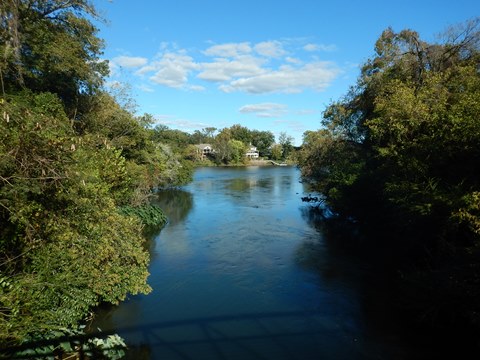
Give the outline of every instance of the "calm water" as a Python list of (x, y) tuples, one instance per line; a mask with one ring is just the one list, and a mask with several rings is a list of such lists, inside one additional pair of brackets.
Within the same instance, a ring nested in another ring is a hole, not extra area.
[(307, 193), (299, 181), (299, 171), (292, 167), (250, 167), (246, 168), (202, 168), (196, 171), (193, 183), (183, 189), (159, 193), (158, 202), (169, 216), (170, 222), (150, 243), (151, 259), (149, 283), (153, 289), (150, 295), (134, 297), (117, 307), (101, 312), (96, 325), (106, 330), (114, 329), (125, 338), (131, 349), (127, 357), (134, 359), (300, 359), (412, 359), (410, 350), (401, 340), (382, 291), (367, 265), (358, 263), (351, 257), (332, 247), (332, 242), (313, 223), (308, 215), (308, 207), (299, 199)]

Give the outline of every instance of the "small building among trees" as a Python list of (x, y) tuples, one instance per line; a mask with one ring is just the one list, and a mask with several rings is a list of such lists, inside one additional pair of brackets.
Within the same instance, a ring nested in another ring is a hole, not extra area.
[(202, 160), (206, 159), (209, 155), (215, 153), (211, 144), (198, 144), (194, 146), (197, 148), (197, 153), (199, 156), (201, 160)]
[(256, 146), (250, 145), (246, 152), (245, 156), (252, 159), (253, 158), (258, 158), (259, 156), (259, 152)]

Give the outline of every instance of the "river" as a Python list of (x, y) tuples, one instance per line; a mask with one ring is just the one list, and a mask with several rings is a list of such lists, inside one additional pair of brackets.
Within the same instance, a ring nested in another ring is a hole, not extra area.
[(150, 246), (151, 259), (149, 283), (153, 290), (148, 296), (134, 296), (117, 307), (101, 310), (95, 325), (105, 330), (115, 330), (125, 339), (130, 348), (127, 359), (276, 359), (410, 359), (413, 351), (402, 339), (402, 332), (389, 308), (384, 289), (378, 285), (380, 276), (372, 274), (371, 267), (336, 247), (334, 239), (328, 238), (309, 216), (309, 205), (302, 203), (301, 197), (308, 193), (299, 179), (299, 171), (293, 167), (200, 168), (196, 170), (193, 183), (183, 188), (159, 193), (157, 201), (169, 218), (169, 224), (151, 239)]

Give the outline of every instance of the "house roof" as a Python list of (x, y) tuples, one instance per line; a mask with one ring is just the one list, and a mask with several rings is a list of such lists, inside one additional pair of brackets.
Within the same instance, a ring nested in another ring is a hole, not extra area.
[(208, 147), (208, 148), (212, 148), (212, 145), (210, 144), (196, 144), (195, 146), (201, 150), (202, 150)]

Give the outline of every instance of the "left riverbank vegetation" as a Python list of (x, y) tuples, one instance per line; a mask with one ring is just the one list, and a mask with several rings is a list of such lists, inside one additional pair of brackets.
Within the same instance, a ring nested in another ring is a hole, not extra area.
[(364, 64), (357, 82), (344, 97), (326, 107), (321, 130), (305, 132), (300, 164), (303, 178), (311, 183), (324, 197), (329, 209), (339, 218), (352, 222), (364, 229), (369, 236), (360, 245), (367, 251), (382, 250), (377, 253), (379, 257), (388, 257), (401, 273), (403, 282), (402, 302), (422, 315), (423, 319), (437, 325), (443, 324), (456, 329), (470, 329), (473, 325), (478, 336), (480, 328), (480, 193), (480, 19), (476, 18), (444, 31), (437, 42), (425, 42), (416, 31), (386, 29), (377, 40), (373, 57)]
[(88, 317), (94, 307), (104, 302), (116, 304), (130, 294), (149, 293), (147, 264), (149, 260), (142, 231), (144, 224), (160, 225), (166, 221), (161, 210), (148, 203), (153, 189), (184, 184), (191, 180), (193, 169), (190, 161), (169, 144), (156, 137), (150, 115), (135, 116), (127, 104), (105, 89), (103, 82), (108, 72), (108, 63), (101, 60), (103, 44), (93, 23), (101, 20), (89, 0), (60, 1), (56, 0), (5, 0), (0, 3), (0, 324), (0, 349), (17, 345), (28, 338), (40, 338), (68, 328), (73, 328)]

